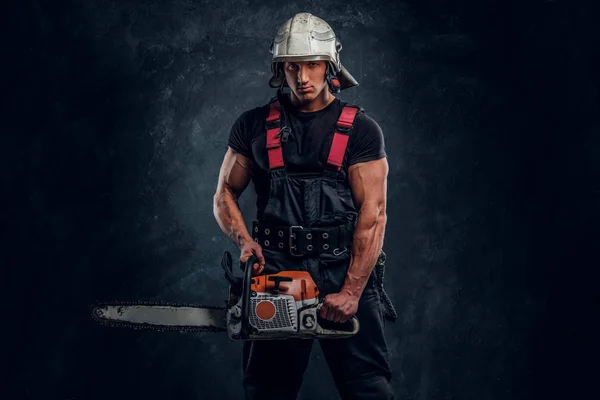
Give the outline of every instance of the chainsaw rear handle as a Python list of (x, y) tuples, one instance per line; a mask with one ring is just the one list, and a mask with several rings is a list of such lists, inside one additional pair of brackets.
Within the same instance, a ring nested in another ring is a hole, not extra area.
[[(317, 307), (316, 312), (317, 318), (321, 320), (320, 325), (326, 325), (322, 326), (320, 334), (328, 334), (334, 337), (338, 334), (342, 336), (350, 336), (354, 335), (358, 332), (360, 328), (360, 324), (358, 318), (354, 315), (344, 323), (342, 323), (331, 321), (325, 319), (320, 316), (320, 311), (324, 302), (320, 301)], [(339, 327), (340, 328), (346, 328), (344, 329), (335, 329)]]

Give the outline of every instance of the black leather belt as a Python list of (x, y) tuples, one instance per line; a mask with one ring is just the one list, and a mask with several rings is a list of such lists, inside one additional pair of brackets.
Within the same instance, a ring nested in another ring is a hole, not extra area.
[(263, 248), (276, 251), (287, 252), (293, 256), (303, 256), (316, 255), (324, 253), (330, 253), (338, 256), (351, 247), (354, 230), (354, 223), (350, 223), (334, 227), (305, 228), (301, 226), (271, 226), (253, 221), (252, 236), (255, 242), (259, 243)]

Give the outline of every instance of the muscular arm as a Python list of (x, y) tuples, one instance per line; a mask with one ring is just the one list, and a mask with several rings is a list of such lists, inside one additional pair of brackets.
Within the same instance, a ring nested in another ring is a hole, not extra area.
[(339, 293), (330, 294), (325, 297), (320, 313), (321, 317), (337, 322), (344, 322), (357, 312), (359, 301), (364, 289), (382, 248), (386, 222), (386, 189), (388, 169), (387, 159), (382, 159), (354, 164), (348, 170), (349, 181), (355, 205), (359, 213), (358, 219), (353, 238), (353, 246), (350, 265), (343, 285)]
[(247, 230), (244, 219), (237, 202), (238, 198), (247, 187), (252, 175), (252, 161), (230, 148), (226, 153), (220, 170), (216, 192), (213, 199), (213, 212), (217, 222), (221, 229), (237, 246), (241, 248), (247, 243), (253, 241)]
[(386, 199), (388, 167), (387, 158), (352, 165), (348, 170), (350, 186), (352, 191), (355, 205), (359, 213), (358, 219), (353, 238), (353, 248), (350, 266), (342, 290), (355, 298), (360, 298), (382, 248), (387, 218), (386, 211)]

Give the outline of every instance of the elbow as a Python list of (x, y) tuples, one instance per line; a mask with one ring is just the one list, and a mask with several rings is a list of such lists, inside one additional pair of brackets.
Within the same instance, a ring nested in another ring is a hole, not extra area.
[(216, 194), (213, 197), (213, 205), (212, 209), (213, 211), (213, 215), (218, 221), (218, 198)]
[(380, 229), (384, 229), (386, 225), (387, 221), (387, 215), (386, 210), (384, 205), (380, 206), (378, 209), (375, 222), (376, 226), (380, 228)]
[(213, 196), (213, 214), (217, 219), (220, 214), (222, 209), (230, 204), (230, 201), (236, 202), (236, 197), (230, 189), (225, 185), (224, 186), (217, 188), (217, 190)]
[(377, 225), (382, 227), (386, 227), (385, 226), (387, 222), (387, 214), (385, 208), (383, 208), (380, 212), (377, 217)]
[(373, 229), (384, 228), (386, 224), (387, 220), (387, 212), (386, 214), (385, 204), (374, 204), (372, 205), (366, 205), (362, 208), (360, 213), (363, 227), (369, 230)]
[(219, 190), (213, 195), (213, 214), (217, 220), (220, 213), (220, 211), (219, 211), (222, 207), (224, 195), (223, 191)]

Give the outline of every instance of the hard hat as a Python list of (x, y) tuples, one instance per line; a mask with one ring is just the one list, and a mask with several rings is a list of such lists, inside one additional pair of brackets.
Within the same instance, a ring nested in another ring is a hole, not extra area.
[(273, 54), (271, 68), (273, 75), (269, 82), (271, 87), (280, 88), (285, 82), (285, 77), (278, 64), (288, 61), (316, 61), (320, 60), (327, 61), (329, 65), (328, 72), (328, 80), (333, 80), (340, 90), (359, 85), (350, 73), (341, 64), (339, 56), (342, 46), (329, 24), (322, 19), (309, 13), (298, 13), (279, 27), (270, 49)]

